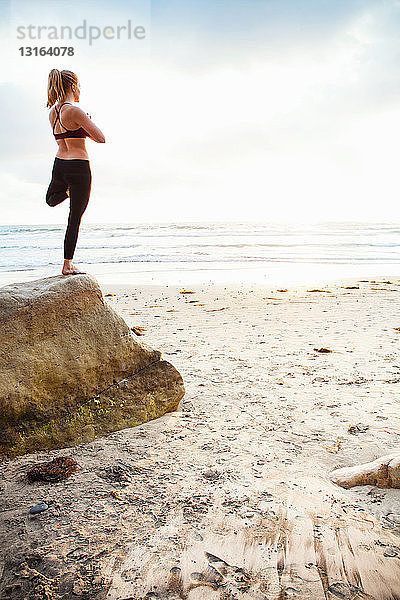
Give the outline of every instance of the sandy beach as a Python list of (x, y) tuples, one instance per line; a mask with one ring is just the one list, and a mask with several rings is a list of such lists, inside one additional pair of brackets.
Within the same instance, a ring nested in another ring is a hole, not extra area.
[[(363, 463), (399, 449), (400, 317), (400, 279), (341, 280), (319, 288), (303, 285), (286, 289), (263, 285), (201, 285), (186, 289), (174, 286), (101, 286), (106, 299), (131, 327), (141, 328), (142, 339), (159, 350), (182, 374), (187, 392), (177, 411), (132, 429), (115, 432), (90, 444), (8, 460), (0, 464), (2, 497), (0, 535), (2, 542), (0, 598), (73, 598), (123, 600), (142, 598), (297, 598), (392, 599), (400, 597), (400, 490), (361, 486), (346, 490), (330, 482), (329, 474), (333, 469)], [(28, 484), (23, 476), (30, 466), (57, 456), (72, 456), (80, 465), (76, 474), (61, 484)], [(49, 510), (35, 517), (28, 516), (29, 508), (40, 501), (49, 502)], [(362, 423), (364, 432), (350, 433), (349, 427)]]

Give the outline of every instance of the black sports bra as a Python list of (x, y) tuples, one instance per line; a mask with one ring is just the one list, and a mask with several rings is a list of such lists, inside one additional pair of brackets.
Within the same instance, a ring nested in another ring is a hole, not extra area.
[[(56, 118), (53, 125), (53, 133), (56, 140), (60, 139), (71, 138), (81, 138), (90, 137), (88, 133), (81, 127), (77, 129), (73, 130), (69, 130), (63, 125), (61, 121), (60, 116), (61, 107), (65, 104), (72, 104), (69, 102), (65, 102), (59, 106), (59, 111), (55, 105), (55, 110), (57, 114)], [(60, 125), (66, 130), (61, 133), (54, 133), (54, 129), (57, 122), (58, 119)]]

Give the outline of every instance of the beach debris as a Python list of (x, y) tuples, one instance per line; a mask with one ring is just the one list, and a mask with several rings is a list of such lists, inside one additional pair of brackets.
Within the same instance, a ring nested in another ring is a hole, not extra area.
[(400, 331), (400, 327), (396, 327), (394, 328), (396, 331)]
[(309, 290), (305, 290), (308, 292), (320, 292), (333, 293), (329, 290), (317, 289), (311, 289)]
[(38, 514), (48, 509), (49, 508), (48, 504), (44, 503), (40, 503), (30, 508), (29, 513), (33, 515)]
[(397, 557), (399, 554), (400, 549), (396, 547), (392, 547), (386, 549), (383, 554), (386, 557)]
[(29, 470), (26, 476), (29, 482), (39, 481), (52, 482), (58, 482), (66, 479), (76, 472), (78, 464), (73, 458), (64, 456), (65, 457), (57, 457), (51, 461), (37, 465)]
[(210, 309), (204, 311), (206, 312), (217, 312), (228, 309), (230, 307), (224, 307), (216, 309)]
[(131, 471), (128, 466), (122, 465), (110, 465), (101, 470), (98, 475), (104, 479), (112, 483), (117, 483), (122, 485), (120, 486), (125, 486), (129, 484), (132, 480), (131, 475)]
[(353, 585), (341, 582), (336, 582), (329, 586), (327, 591), (334, 595), (338, 598), (344, 600), (374, 600), (373, 596), (364, 592), (360, 588)]
[[(330, 379), (325, 377), (319, 376), (317, 377), (315, 377), (312, 381), (313, 384), (317, 382), (318, 383), (329, 383)], [(335, 407), (339, 405), (337, 405), (332, 405), (329, 407)]]
[(349, 488), (361, 485), (372, 485), (381, 488), (400, 488), (400, 452), (396, 452), (379, 458), (371, 462), (353, 466), (336, 469), (330, 473), (331, 480), (338, 485), (345, 488)]
[(204, 478), (210, 481), (216, 481), (222, 478), (223, 476), (224, 475), (220, 472), (214, 469), (210, 469), (208, 470), (203, 472), (202, 474)]
[(194, 294), (195, 292), (191, 290), (188, 290), (184, 289), (180, 291), (180, 294)]
[(117, 295), (114, 293), (108, 293), (104, 295), (106, 296), (104, 297), (112, 297)]
[(359, 424), (349, 426), (348, 431), (351, 434), (356, 435), (360, 433), (364, 433), (370, 428), (369, 425), (361, 424), (363, 423), (357, 423)]
[(206, 574), (213, 573), (213, 582), (218, 589), (219, 587), (230, 590), (229, 597), (237, 597), (242, 593), (248, 592), (253, 582), (251, 574), (243, 568), (229, 563), (222, 559), (204, 550), (204, 552), (209, 564)]
[(146, 331), (146, 328), (138, 326), (134, 326), (130, 328), (132, 332), (139, 336), (143, 335), (143, 332)]
[(111, 491), (104, 494), (102, 494), (98, 497), (103, 498), (110, 497), (110, 496), (120, 501), (125, 502), (125, 500), (119, 496), (117, 492), (113, 491)]
[(320, 347), (322, 348), (317, 349), (319, 348), (313, 348), (314, 351), (321, 353), (330, 353), (333, 351), (329, 349), (324, 347)]
[(289, 290), (287, 289), (278, 289), (277, 292), (286, 292)]
[(367, 379), (362, 376), (360, 376), (355, 379), (339, 379), (338, 381), (338, 385), (361, 385), (373, 380)]
[(384, 519), (390, 523), (392, 525), (399, 526), (400, 524), (400, 514), (397, 514), (390, 512), (388, 513), (382, 517)]
[(356, 289), (360, 289), (359, 286), (343, 286), (343, 289), (350, 289), (348, 290)]

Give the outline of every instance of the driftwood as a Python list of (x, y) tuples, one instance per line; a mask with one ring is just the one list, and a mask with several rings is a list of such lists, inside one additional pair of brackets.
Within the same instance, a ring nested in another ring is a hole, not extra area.
[(345, 488), (349, 488), (361, 485), (371, 485), (383, 488), (400, 488), (400, 451), (379, 458), (371, 462), (359, 465), (337, 469), (331, 472), (331, 479), (337, 484)]

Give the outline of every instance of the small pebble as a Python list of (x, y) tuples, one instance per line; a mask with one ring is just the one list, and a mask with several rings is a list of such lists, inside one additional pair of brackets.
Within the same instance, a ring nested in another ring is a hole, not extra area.
[(369, 430), (369, 425), (361, 424), (363, 423), (357, 423), (359, 424), (349, 426), (348, 431), (351, 434), (356, 435), (359, 433), (364, 433)]
[(48, 509), (49, 508), (47, 504), (45, 503), (40, 503), (30, 508), (30, 514), (38, 514)]

